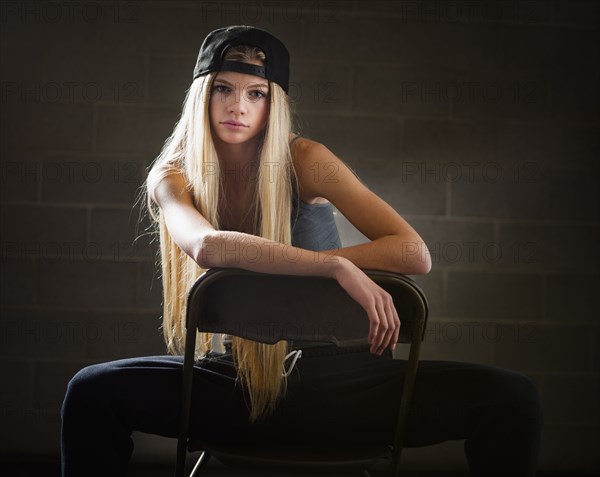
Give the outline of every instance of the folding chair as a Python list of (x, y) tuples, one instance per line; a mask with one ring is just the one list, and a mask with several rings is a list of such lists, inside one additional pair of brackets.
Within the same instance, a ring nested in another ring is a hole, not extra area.
[(381, 460), (389, 461), (391, 475), (398, 476), (405, 424), (410, 406), (417, 370), (420, 346), (424, 336), (428, 312), (427, 297), (412, 279), (400, 274), (370, 269), (362, 270), (391, 295), (401, 321), (401, 329), (398, 342), (411, 344), (409, 354), (393, 444), (337, 450), (275, 449), (262, 448), (251, 442), (241, 450), (239, 446), (229, 447), (189, 438), (189, 426), (196, 331), (230, 334), (259, 342), (273, 344), (281, 340), (330, 342), (340, 347), (368, 345), (369, 322), (365, 311), (334, 279), (321, 277), (265, 274), (234, 268), (213, 268), (202, 274), (191, 288), (188, 296), (186, 322), (187, 328), (182, 387), (182, 408), (175, 477), (184, 477), (187, 452), (203, 451), (189, 476), (194, 477), (202, 466), (213, 456), (225, 465), (248, 469), (341, 472), (356, 472), (369, 477), (368, 470)]

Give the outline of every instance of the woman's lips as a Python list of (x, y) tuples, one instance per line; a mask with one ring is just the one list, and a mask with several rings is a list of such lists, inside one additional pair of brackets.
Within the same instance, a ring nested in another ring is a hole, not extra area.
[(228, 129), (233, 130), (240, 130), (249, 127), (242, 124), (235, 124), (227, 122), (223, 122), (222, 124)]

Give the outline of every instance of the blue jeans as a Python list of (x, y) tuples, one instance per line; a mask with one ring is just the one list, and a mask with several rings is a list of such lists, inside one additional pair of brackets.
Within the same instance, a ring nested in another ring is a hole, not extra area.
[[(388, 349), (381, 357), (371, 354), (367, 349), (338, 351), (335, 347), (304, 349), (288, 379), (287, 393), (271, 416), (253, 425), (247, 423), (249, 401), (247, 393), (235, 379), (236, 375), (230, 354), (213, 356), (214, 360), (197, 363), (194, 369), (193, 399), (189, 431), (193, 436), (213, 441), (242, 442), (246, 439), (266, 445), (311, 443), (343, 446), (349, 444), (393, 442), (406, 361), (393, 359)], [(405, 439), (405, 447), (425, 446), (449, 440), (465, 440), (464, 449), (472, 476), (534, 476), (538, 458), (542, 424), (542, 415), (537, 389), (526, 376), (505, 369), (472, 363), (424, 360), (420, 362)], [(178, 356), (154, 356), (126, 359), (92, 365), (82, 369), (69, 382), (62, 408), (61, 448), (63, 477), (106, 476), (124, 476), (133, 450), (132, 430), (177, 438), (179, 425), (181, 374), (183, 358)]]

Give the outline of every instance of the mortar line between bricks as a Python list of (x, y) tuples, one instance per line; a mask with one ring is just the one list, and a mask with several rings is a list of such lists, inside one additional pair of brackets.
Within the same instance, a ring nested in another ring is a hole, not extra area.
[(68, 149), (70, 150), (62, 149), (39, 149), (33, 151), (40, 154), (40, 158), (36, 161), (43, 165), (45, 161), (44, 156), (48, 159), (53, 159), (53, 156), (73, 156), (94, 159), (106, 159), (108, 155), (111, 161), (119, 160), (134, 160), (141, 163), (145, 163), (146, 154), (139, 152), (110, 152), (110, 155), (106, 153), (93, 151), (86, 149)]
[(547, 285), (548, 279), (547, 281), (548, 273), (542, 273), (540, 279), (541, 277), (541, 291), (540, 295), (541, 304), (540, 302), (541, 316), (543, 321), (548, 321), (547, 306), (546, 307), (547, 299)]
[(92, 128), (91, 149), (92, 153), (95, 153), (97, 148), (97, 140), (98, 118), (98, 111), (97, 104), (93, 104), (92, 107)]
[(472, 223), (480, 223), (494, 225), (549, 225), (578, 225), (595, 224), (595, 222), (589, 221), (571, 221), (563, 220), (541, 219), (536, 220), (526, 218), (522, 219), (487, 217), (454, 216), (448, 217), (443, 215), (419, 214), (411, 214), (403, 213), (403, 217), (413, 220), (435, 220), (440, 222), (457, 223), (455, 222)]
[(133, 208), (133, 204), (113, 203), (89, 202), (52, 202), (48, 201), (39, 203), (38, 202), (17, 200), (13, 201), (7, 200), (3, 200), (1, 204), (5, 205), (28, 206), (33, 206), (53, 208), (54, 207), (77, 208), (107, 208), (114, 209), (129, 210)]
[[(426, 21), (418, 17), (408, 17), (402, 13), (394, 13), (394, 11), (387, 11), (384, 13), (375, 13), (366, 9), (360, 10), (358, 0), (352, 3), (352, 10), (335, 8), (329, 9), (321, 7), (320, 11), (326, 13), (341, 17), (374, 18), (379, 18), (384, 19), (393, 18), (405, 19), (406, 24), (413, 24), (450, 25), (455, 24), (462, 26), (471, 24), (475, 25), (504, 26), (553, 27), (568, 27), (576, 29), (593, 29), (593, 26), (582, 25), (574, 23), (557, 23), (554, 14), (554, 9), (552, 3), (549, 12), (550, 14), (547, 20), (533, 22), (527, 19), (519, 20), (490, 20), (484, 18), (452, 15), (446, 20), (440, 20), (440, 15), (435, 16), (431, 19), (425, 14)], [(146, 6), (158, 9), (162, 7), (166, 10), (172, 9), (201, 10), (196, 4), (186, 2), (172, 1), (157, 1), (149, 0), (143, 3)], [(286, 7), (275, 6), (269, 2), (265, 4), (270, 7), (271, 12), (280, 14), (285, 11), (288, 11)], [(259, 1), (257, 4), (261, 9), (263, 4)], [(314, 14), (308, 14), (306, 18), (312, 18)], [(311, 12), (315, 8), (310, 8)]]
[[(596, 228), (600, 228), (598, 222), (592, 219), (588, 220), (546, 219), (525, 218), (519, 219), (488, 216), (484, 217), (454, 215), (454, 216), (423, 214), (413, 214), (403, 213), (402, 216), (408, 220), (435, 220), (445, 222), (480, 223), (486, 224), (495, 223), (499, 225), (504, 225), (559, 226), (580, 226)], [(133, 204), (90, 202), (44, 202), (40, 203), (35, 201), (19, 200), (2, 200), (0, 204), (7, 205), (26, 206), (49, 207), (83, 208), (88, 207), (97, 207), (128, 210), (133, 208)]]
[(444, 315), (447, 313), (448, 307), (448, 299), (447, 301), (448, 293), (448, 270), (446, 269), (442, 269), (442, 298), (441, 311)]
[(500, 225), (497, 220), (492, 221), (492, 226), (493, 230), (492, 233), (493, 235), (493, 239), (495, 243), (499, 243), (500, 241)]
[(85, 206), (86, 214), (85, 235), (86, 244), (92, 242), (91, 237), (92, 239), (92, 206), (88, 205), (89, 206)]
[[(2, 304), (0, 306), (0, 310), (7, 311), (27, 311), (48, 312), (52, 311), (71, 312), (89, 312), (112, 313), (132, 313), (137, 315), (154, 314), (162, 312), (162, 307), (158, 306), (155, 308), (125, 307), (121, 308), (117, 307), (102, 307), (92, 306), (82, 307), (63, 305), (39, 305), (35, 306), (29, 305), (18, 305)], [(4, 317), (0, 322), (5, 321)]]
[(351, 70), (350, 81), (348, 87), (348, 110), (354, 113), (354, 105), (355, 101), (354, 94), (356, 83), (357, 69), (355, 65), (351, 65)]
[(469, 316), (462, 315), (458, 316), (441, 315), (429, 318), (430, 323), (451, 324), (459, 323), (463, 324), (474, 323), (504, 325), (512, 325), (516, 324), (527, 325), (538, 325), (546, 327), (561, 326), (573, 327), (590, 326), (594, 326), (590, 321), (556, 320), (546, 320), (533, 318), (513, 317), (495, 317)]
[(451, 204), (452, 198), (452, 182), (448, 181), (445, 188), (446, 195), (445, 214), (445, 218), (449, 219), (453, 218), (452, 215), (452, 208)]
[(586, 221), (582, 220), (547, 219), (524, 218), (522, 219), (495, 217), (491, 216), (487, 217), (474, 217), (454, 215), (450, 217), (439, 215), (423, 215), (403, 214), (403, 217), (409, 217), (413, 220), (417, 220), (421, 218), (428, 219), (434, 218), (447, 221), (458, 221), (474, 223), (496, 223), (499, 225), (531, 225), (536, 226), (559, 225), (572, 226), (576, 225), (587, 226), (592, 226), (596, 228), (600, 228), (599, 224), (591, 219)]
[(43, 153), (36, 151), (35, 155), (36, 159), (35, 158), (36, 181), (36, 203), (43, 203), (43, 183), (42, 176), (43, 178), (42, 170), (44, 162)]
[(418, 121), (425, 121), (446, 122), (462, 124), (478, 124), (485, 120), (495, 124), (499, 122), (517, 125), (539, 125), (540, 123), (548, 125), (567, 126), (587, 127), (591, 128), (598, 127), (599, 121), (572, 121), (570, 120), (560, 121), (554, 118), (544, 117), (540, 119), (524, 120), (519, 120), (515, 118), (509, 117), (499, 119), (493, 115), (492, 116), (483, 114), (479, 115), (463, 115), (450, 118), (432, 114), (421, 114), (417, 115), (413, 114), (381, 113), (371, 113), (365, 112), (361, 113), (349, 112), (341, 109), (334, 112), (321, 110), (297, 109), (298, 113), (314, 115), (314, 116), (349, 117), (369, 119), (375, 118), (390, 119), (397, 118)]
[(146, 100), (147, 102), (150, 97), (149, 93), (150, 73), (150, 56), (149, 52), (145, 52), (142, 56), (144, 65), (144, 91)]
[(34, 286), (32, 287), (33, 293), (32, 300), (34, 304), (38, 304), (39, 302), (41, 284), (39, 266), (39, 261), (32, 257), (30, 259), (33, 270)]
[(449, 272), (468, 273), (508, 274), (523, 275), (538, 275), (545, 272), (549, 272), (554, 275), (568, 275), (572, 276), (577, 275), (589, 277), (594, 277), (600, 274), (600, 270), (589, 270), (585, 271), (569, 268), (546, 270), (538, 266), (537, 268), (527, 269), (527, 265), (522, 265), (518, 267), (510, 266), (510, 265), (502, 267), (494, 265), (468, 266), (438, 265), (436, 267), (434, 263), (434, 268), (445, 270)]
[[(152, 256), (148, 255), (139, 257), (123, 258), (116, 259), (112, 257), (104, 257), (89, 259), (91, 258), (79, 257), (64, 259), (59, 255), (55, 257), (46, 255), (27, 255), (21, 252), (21, 254), (12, 254), (0, 255), (3, 260), (30, 258), (36, 262), (42, 264), (50, 263), (55, 264), (61, 263), (62, 264), (93, 264), (97, 263), (108, 264), (133, 264), (144, 263), (148, 264), (153, 261)], [(95, 242), (86, 242), (89, 244), (95, 244)]]

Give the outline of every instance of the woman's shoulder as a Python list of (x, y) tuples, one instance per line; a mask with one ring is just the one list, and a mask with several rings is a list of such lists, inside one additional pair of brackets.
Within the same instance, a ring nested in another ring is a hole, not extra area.
[(297, 173), (304, 176), (305, 174), (310, 168), (318, 148), (323, 146), (318, 142), (308, 138), (296, 135), (292, 135), (290, 138), (290, 150), (293, 164)]
[(295, 166), (300, 166), (310, 155), (314, 154), (319, 147), (323, 147), (323, 145), (317, 141), (297, 135), (293, 134), (290, 137), (290, 149), (293, 161)]
[(172, 200), (183, 200), (190, 203), (192, 196), (189, 187), (189, 182), (181, 169), (170, 167), (172, 168), (165, 168), (159, 171), (153, 169), (149, 172), (148, 181), (148, 189), (150, 197), (157, 205), (162, 206)]
[(299, 184), (301, 199), (308, 204), (326, 204), (329, 202), (314, 191), (314, 178), (318, 170), (322, 169), (318, 162), (320, 154), (319, 150), (324, 147), (320, 142), (304, 137), (293, 135), (290, 140), (290, 148), (293, 164)]
[(299, 145), (305, 145), (316, 142), (308, 138), (295, 133), (291, 133), (289, 136), (289, 141), (290, 147), (293, 147)]

